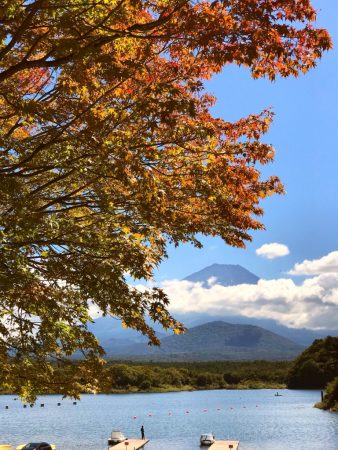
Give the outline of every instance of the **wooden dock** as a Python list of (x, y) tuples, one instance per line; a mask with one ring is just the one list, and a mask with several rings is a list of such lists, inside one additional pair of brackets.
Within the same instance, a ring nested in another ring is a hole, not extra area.
[(239, 449), (239, 441), (225, 440), (219, 440), (217, 441), (208, 448), (211, 450), (226, 450), (230, 449), (237, 450)]
[(138, 450), (143, 448), (149, 441), (149, 439), (142, 440), (140, 439), (127, 439), (127, 440), (116, 445), (112, 446), (109, 447), (109, 450)]

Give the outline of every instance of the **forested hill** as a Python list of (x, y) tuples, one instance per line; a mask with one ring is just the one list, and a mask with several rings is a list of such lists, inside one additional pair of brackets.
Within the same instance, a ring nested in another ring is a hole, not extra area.
[(303, 347), (287, 339), (260, 327), (248, 325), (235, 325), (220, 321), (215, 321), (191, 328), (184, 335), (175, 335), (162, 338), (160, 348), (149, 346), (145, 344), (139, 344), (118, 348), (114, 339), (104, 345), (108, 355), (113, 358), (122, 359), (163, 361), (201, 361), (224, 360), (279, 360), (292, 359), (302, 351)]
[(333, 411), (338, 411), (338, 337), (333, 337), (329, 336), (324, 339), (315, 340), (312, 345), (308, 348), (296, 359), (289, 372), (287, 379), (287, 384), (289, 388), (302, 389), (325, 389), (325, 393), (324, 400), (315, 406), (324, 409), (329, 409)]
[(338, 337), (334, 337), (328, 336), (327, 338), (314, 341), (312, 345), (299, 355), (290, 371), (288, 378), (288, 387), (298, 389), (322, 389), (337, 376), (338, 378)]

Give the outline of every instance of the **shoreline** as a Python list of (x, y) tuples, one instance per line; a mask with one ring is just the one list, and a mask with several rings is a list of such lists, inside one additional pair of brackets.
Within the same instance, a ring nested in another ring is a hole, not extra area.
[(137, 389), (113, 389), (108, 392), (100, 392), (100, 394), (117, 394), (150, 393), (158, 393), (181, 392), (194, 392), (212, 390), (250, 390), (269, 389), (273, 390), (276, 389), (282, 390), (288, 387), (284, 384), (269, 384), (263, 385), (257, 382), (257, 385), (252, 384), (248, 385), (228, 385), (225, 387), (214, 386), (199, 388), (191, 386), (173, 387), (160, 387), (147, 390)]
[[(257, 383), (257, 385), (253, 384), (247, 385), (228, 385), (225, 387), (213, 386), (200, 388), (188, 385), (180, 387), (170, 386), (166, 386), (144, 390), (135, 388), (125, 389), (112, 389), (108, 391), (90, 392), (83, 391), (81, 395), (93, 394), (98, 395), (121, 394), (134, 394), (138, 393), (142, 394), (147, 393), (159, 393), (182, 392), (194, 392), (214, 390), (236, 390), (240, 391), (245, 390), (283, 390), (288, 388), (285, 384), (270, 384), (262, 385), (261, 383)], [(0, 395), (4, 395), (13, 396), (17, 397), (17, 401), (21, 399), (15, 392), (5, 391), (0, 391)], [(59, 396), (63, 393), (51, 392), (45, 392), (43, 393), (39, 393), (38, 396), (48, 395), (52, 395)]]

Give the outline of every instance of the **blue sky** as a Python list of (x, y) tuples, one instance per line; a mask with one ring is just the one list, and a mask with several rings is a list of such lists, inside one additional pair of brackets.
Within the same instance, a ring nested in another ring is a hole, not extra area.
[[(284, 277), (295, 264), (307, 259), (318, 259), (338, 249), (338, 164), (337, 140), (338, 128), (338, 27), (337, 23), (338, 11), (338, 0), (316, 0), (312, 2), (318, 11), (317, 25), (328, 29), (333, 40), (334, 47), (332, 51), (327, 52), (314, 70), (298, 78), (279, 79), (272, 83), (266, 79), (253, 80), (248, 69), (231, 66), (225, 68), (223, 72), (208, 83), (207, 90), (219, 98), (213, 114), (229, 120), (234, 120), (259, 111), (271, 106), (276, 115), (271, 129), (264, 139), (276, 148), (276, 158), (274, 163), (265, 169), (264, 175), (277, 174), (285, 184), (287, 195), (276, 196), (264, 202), (265, 213), (263, 220), (267, 230), (253, 233), (253, 242), (248, 245), (246, 249), (234, 249), (224, 244), (222, 240), (217, 238), (206, 238), (202, 240), (205, 247), (201, 250), (195, 249), (190, 245), (183, 245), (176, 249), (169, 247), (169, 258), (163, 262), (155, 275), (157, 282), (168, 279), (179, 279), (212, 263), (240, 264), (259, 276), (268, 279)], [(270, 260), (257, 256), (255, 250), (264, 244), (274, 242), (288, 245), (290, 255)]]

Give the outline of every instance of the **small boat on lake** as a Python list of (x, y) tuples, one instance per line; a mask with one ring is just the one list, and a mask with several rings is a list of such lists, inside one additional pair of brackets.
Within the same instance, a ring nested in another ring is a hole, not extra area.
[(108, 440), (108, 446), (113, 446), (125, 441), (127, 440), (126, 436), (120, 431), (114, 430), (116, 431), (112, 431), (111, 434), (110, 438)]
[(215, 441), (215, 438), (213, 434), (211, 433), (202, 433), (200, 437), (200, 445), (203, 446), (208, 446), (212, 445)]
[(282, 396), (282, 394), (279, 394), (278, 392), (274, 394), (276, 397)]

